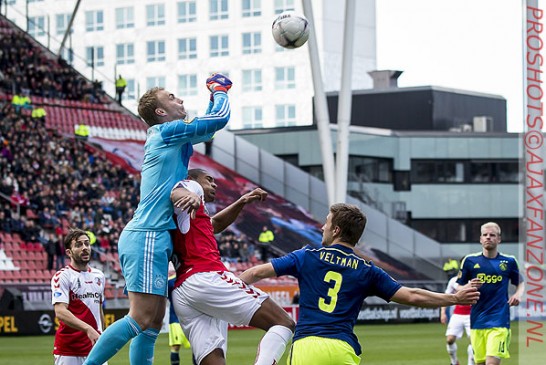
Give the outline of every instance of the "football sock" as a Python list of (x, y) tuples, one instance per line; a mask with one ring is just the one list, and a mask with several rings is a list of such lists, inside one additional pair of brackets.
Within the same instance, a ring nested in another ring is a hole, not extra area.
[(159, 334), (159, 330), (151, 328), (146, 329), (148, 330), (143, 331), (131, 341), (131, 344), (129, 350), (129, 357), (131, 365), (149, 365), (153, 364), (154, 356), (154, 351), (155, 343)]
[(181, 338), (182, 346), (184, 348), (190, 348), (191, 346), (191, 345), (189, 341), (183, 333)]
[(266, 333), (259, 344), (257, 356), (254, 365), (268, 365), (277, 364), (285, 351), (287, 343), (290, 341), (293, 335), (292, 331), (288, 328), (280, 325), (274, 325)]
[(142, 332), (137, 322), (127, 315), (111, 325), (102, 333), (97, 342), (92, 349), (84, 363), (84, 365), (101, 365), (112, 357), (132, 338)]
[(178, 365), (180, 364), (180, 360), (179, 353), (177, 352), (172, 352), (171, 351), (170, 356), (171, 365)]
[(473, 351), (471, 344), (469, 344), (467, 348), (468, 358), (468, 365), (475, 365)]
[(449, 355), (451, 363), (452, 364), (456, 364), (458, 363), (457, 354), (457, 350), (458, 348), (456, 343), (452, 343), (454, 344), (447, 344), (447, 351)]

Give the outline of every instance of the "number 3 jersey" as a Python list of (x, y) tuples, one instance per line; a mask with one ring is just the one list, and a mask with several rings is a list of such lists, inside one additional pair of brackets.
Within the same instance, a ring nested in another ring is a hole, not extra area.
[[(74, 316), (90, 325), (100, 333), (102, 332), (101, 309), (104, 296), (105, 278), (103, 273), (96, 269), (90, 268), (86, 271), (80, 271), (69, 265), (56, 272), (51, 281), (52, 295), (52, 304), (60, 303), (64, 303), (68, 304), (68, 309)], [(80, 331), (68, 326), (59, 320), (59, 327), (56, 331), (53, 354), (68, 356), (87, 356), (92, 347), (92, 343), (84, 332)]]
[(457, 284), (464, 285), (473, 278), (479, 278), (483, 284), (480, 289), (480, 298), (476, 304), (472, 306), (471, 313), (471, 329), (484, 329), (497, 327), (510, 328), (510, 317), (508, 299), (508, 289), (510, 283), (517, 286), (522, 279), (519, 272), (518, 263), (515, 257), (500, 253), (494, 258), (487, 258), (481, 252), (473, 254), (467, 255), (463, 260), (458, 277)]
[(294, 340), (310, 336), (316, 336), (343, 340), (353, 347), (358, 356), (362, 351), (353, 330), (364, 299), (369, 296), (377, 296), (388, 301), (402, 286), (381, 269), (356, 255), (351, 248), (335, 244), (327, 247), (315, 248), (308, 246), (277, 259), (271, 261), (277, 275), (292, 275), (298, 279), (300, 290), (300, 311), (295, 333)]

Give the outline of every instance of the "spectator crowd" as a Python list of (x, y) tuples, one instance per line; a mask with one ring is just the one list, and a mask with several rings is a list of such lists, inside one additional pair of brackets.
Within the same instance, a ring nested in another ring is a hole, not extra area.
[[(3, 32), (0, 37), (0, 88), (12, 94), (38, 95), (43, 97), (85, 101), (94, 103), (105, 102), (101, 82), (90, 82), (80, 75), (62, 58), (55, 59), (53, 55), (45, 52), (23, 33), (15, 32)], [(10, 29), (5, 27), (5, 20), (0, 20), (0, 25), (4, 29)]]
[[(140, 176), (131, 174), (119, 166), (112, 163), (99, 151), (81, 139), (64, 136), (57, 131), (46, 128), (46, 113), (35, 113), (39, 108), (32, 105), (31, 99), (33, 95), (54, 99), (81, 100), (91, 102), (103, 102), (103, 95), (101, 82), (89, 82), (80, 75), (61, 58), (57, 59), (45, 52), (23, 33), (11, 31), (5, 20), (0, 19), (0, 95), (12, 95), (11, 101), (0, 98), (0, 200), (0, 231), (19, 234), (24, 242), (43, 244), (48, 260), (48, 269), (58, 268), (64, 265), (63, 235), (69, 227), (77, 227), (93, 233), (97, 236), (93, 246), (95, 252), (115, 253), (120, 232), (133, 215), (133, 209), (138, 203)], [(220, 252), (227, 262), (255, 262), (255, 242), (229, 231), (218, 238)]]
[[(96, 232), (99, 247), (106, 252), (115, 251), (117, 238), (123, 226), (132, 216), (134, 207), (138, 201), (139, 185), (138, 176), (131, 175), (122, 168), (113, 164), (100, 153), (93, 150), (82, 141), (77, 139), (64, 137), (54, 130), (48, 130), (41, 121), (30, 116), (17, 114), (8, 102), (0, 110), (0, 177), (0, 193), (10, 198), (11, 203), (5, 203), (0, 214), (0, 226), (3, 231), (19, 233), (25, 242), (39, 242), (45, 245), (50, 238), (50, 233), (55, 233), (59, 239), (67, 225)], [(15, 214), (18, 206), (20, 211), (19, 215)]]

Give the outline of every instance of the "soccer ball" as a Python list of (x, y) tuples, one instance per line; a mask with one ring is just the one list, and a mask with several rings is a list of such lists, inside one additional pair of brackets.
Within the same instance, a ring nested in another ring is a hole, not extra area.
[(292, 11), (287, 11), (280, 14), (274, 21), (272, 25), (272, 34), (277, 44), (283, 47), (291, 49), (299, 47), (306, 43), (309, 37), (309, 23), (305, 16), (296, 13)]

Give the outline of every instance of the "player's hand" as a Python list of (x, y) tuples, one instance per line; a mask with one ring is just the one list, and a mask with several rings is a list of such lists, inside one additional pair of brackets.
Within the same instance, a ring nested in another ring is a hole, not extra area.
[(206, 84), (207, 88), (213, 93), (217, 91), (221, 91), (226, 92), (232, 87), (232, 82), (230, 79), (223, 75), (219, 73), (213, 73), (208, 79), (207, 77)]
[(514, 294), (509, 298), (508, 303), (511, 306), (518, 306), (520, 304), (521, 300), (521, 299), (519, 295)]
[(245, 204), (250, 203), (257, 201), (263, 201), (267, 198), (268, 194), (267, 192), (260, 188), (256, 188), (250, 192), (245, 194), (240, 198)]
[(477, 288), (471, 285), (470, 286), (466, 285), (464, 287), (460, 287), (460, 289), (455, 295), (456, 300), (456, 304), (470, 305), (474, 305), (479, 300), (480, 294), (480, 293)]
[(483, 283), (480, 279), (476, 278), (475, 278), (473, 279), (472, 279), (463, 286), (460, 285), (456, 287), (457, 292), (458, 291), (471, 287), (478, 289), (483, 285)]
[(201, 203), (201, 200), (199, 196), (193, 192), (189, 192), (188, 194), (175, 201), (173, 206), (187, 212), (190, 215), (191, 219), (194, 219), (196, 215), (196, 211), (198, 210)]
[(472, 279), (466, 284), (473, 287), (475, 287), (477, 289), (479, 289), (483, 284), (483, 283), (480, 279), (476, 278)]
[(93, 346), (96, 342), (97, 342), (100, 336), (100, 334), (93, 328), (91, 327), (90, 326), (86, 332), (87, 335)]

